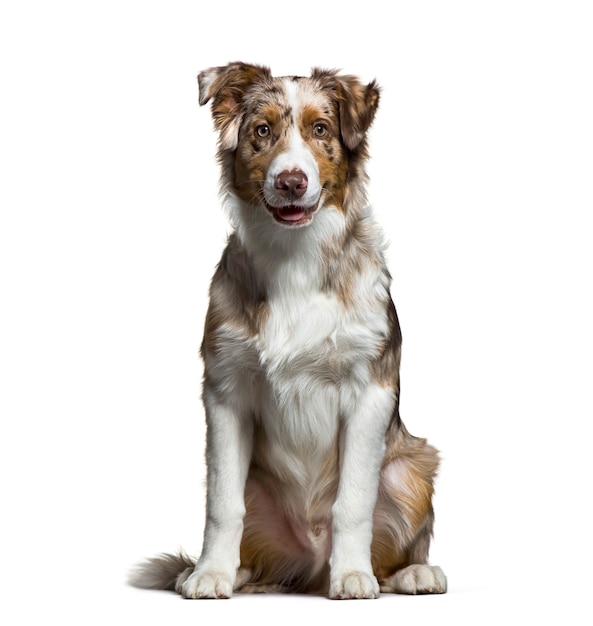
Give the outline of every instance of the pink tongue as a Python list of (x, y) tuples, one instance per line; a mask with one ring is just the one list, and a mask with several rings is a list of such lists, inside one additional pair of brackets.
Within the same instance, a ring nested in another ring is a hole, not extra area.
[(299, 207), (289, 206), (278, 208), (278, 213), (281, 218), (286, 221), (297, 221), (301, 219), (306, 215), (306, 211)]

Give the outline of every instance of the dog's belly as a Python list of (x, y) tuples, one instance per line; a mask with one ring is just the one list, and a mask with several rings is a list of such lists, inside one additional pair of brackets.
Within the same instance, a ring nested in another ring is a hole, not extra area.
[[(256, 511), (257, 525), (268, 537), (280, 533), (291, 539), (279, 539), (282, 550), (295, 555), (303, 552), (310, 555), (312, 571), (318, 572), (327, 561), (331, 547), (332, 507), (335, 501), (339, 481), (338, 440), (340, 423), (339, 414), (339, 391), (337, 386), (301, 372), (296, 379), (287, 373), (286, 379), (275, 376), (273, 381), (264, 380), (261, 387), (261, 401), (254, 439), (253, 460), (248, 487), (253, 498), (251, 512)], [(267, 499), (274, 514), (264, 516), (260, 513)]]

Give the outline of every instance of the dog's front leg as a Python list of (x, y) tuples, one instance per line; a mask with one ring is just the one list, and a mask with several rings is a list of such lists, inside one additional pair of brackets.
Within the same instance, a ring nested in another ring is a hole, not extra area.
[(385, 448), (385, 432), (392, 414), (395, 400), (393, 390), (375, 384), (371, 384), (357, 394), (341, 394), (341, 412), (343, 419), (340, 441), (340, 476), (337, 496), (333, 509), (333, 537), (331, 557), (330, 598), (337, 599), (364, 598), (377, 598), (379, 594), (379, 585), (372, 571), (371, 550), (374, 507), (376, 503), (380, 471)]
[(180, 581), (178, 589), (185, 598), (226, 598), (231, 597), (240, 561), (240, 548), (245, 510), (244, 493), (252, 446), (252, 423), (218, 398), (206, 388), (204, 394), (207, 422), (207, 511), (202, 552), (194, 570), (184, 582)]

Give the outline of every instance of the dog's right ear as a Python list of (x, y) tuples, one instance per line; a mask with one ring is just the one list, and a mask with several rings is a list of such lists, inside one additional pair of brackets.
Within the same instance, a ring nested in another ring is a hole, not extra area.
[(215, 67), (203, 71), (198, 75), (199, 93), (199, 104), (203, 105), (212, 100), (211, 110), (215, 126), (219, 133), (219, 144), (222, 149), (234, 150), (237, 146), (239, 129), (242, 118), (242, 103), (245, 92), (255, 81), (265, 78), (271, 78), (271, 71), (266, 67), (237, 62), (225, 66)]

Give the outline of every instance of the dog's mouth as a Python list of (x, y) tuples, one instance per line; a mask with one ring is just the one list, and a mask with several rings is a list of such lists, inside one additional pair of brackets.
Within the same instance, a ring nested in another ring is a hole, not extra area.
[(310, 223), (319, 205), (319, 199), (315, 204), (309, 207), (299, 206), (291, 204), (277, 207), (275, 207), (265, 202), (265, 206), (277, 222), (283, 225), (291, 227), (302, 226)]

